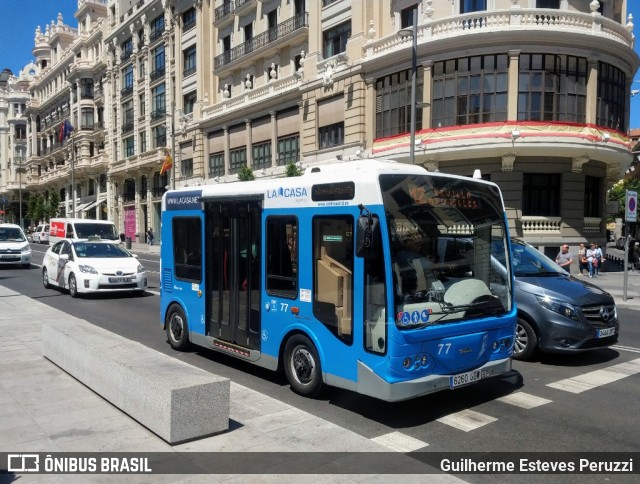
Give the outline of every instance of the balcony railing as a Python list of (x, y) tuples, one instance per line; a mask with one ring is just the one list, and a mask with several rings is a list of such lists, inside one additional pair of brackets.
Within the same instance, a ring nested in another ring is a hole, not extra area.
[(129, 122), (122, 125), (121, 130), (122, 128), (122, 134), (125, 134), (130, 132), (133, 131), (134, 127), (134, 123), (133, 122)]
[(223, 18), (233, 12), (234, 8), (234, 3), (235, 2), (231, 1), (230, 2), (226, 2), (222, 5), (216, 8), (214, 12), (214, 21), (217, 21)]
[(133, 86), (129, 86), (124, 88), (121, 90), (121, 95), (122, 97), (129, 96), (133, 93)]
[(131, 56), (133, 52), (133, 49), (128, 49), (122, 52), (120, 57), (122, 61), (124, 61), (128, 60)]
[(183, 73), (183, 77), (187, 77), (196, 73), (197, 68), (198, 67), (194, 66), (192, 67), (191, 67), (184, 69)]
[(217, 69), (246, 55), (277, 40), (282, 38), (295, 31), (308, 26), (308, 12), (302, 12), (270, 29), (269, 30), (250, 39), (236, 47), (214, 58), (214, 69)]
[(167, 191), (165, 187), (153, 187), (151, 191), (152, 191), (152, 196), (155, 197), (160, 197)]
[(159, 28), (158, 28), (150, 33), (150, 42), (152, 42), (156, 40), (162, 36), (165, 30), (165, 27), (163, 26)]
[(166, 108), (160, 108), (151, 112), (151, 119), (154, 120), (165, 118), (166, 114)]
[(135, 199), (135, 192), (130, 192), (128, 193), (126, 192), (122, 194), (122, 200), (123, 202), (127, 202), (134, 201)]
[(531, 216), (522, 216), (522, 227), (524, 235), (531, 234), (552, 234), (559, 235), (560, 233), (561, 217)]
[(154, 81), (161, 77), (165, 76), (165, 66), (158, 68), (153, 71), (152, 72), (150, 76), (151, 81)]
[(183, 28), (183, 32), (185, 32), (189, 31), (195, 27), (196, 25), (196, 20), (194, 19), (184, 23)]

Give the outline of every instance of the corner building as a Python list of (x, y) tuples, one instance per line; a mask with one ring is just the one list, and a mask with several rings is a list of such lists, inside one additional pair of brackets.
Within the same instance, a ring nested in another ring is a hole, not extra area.
[[(241, 167), (250, 166), (258, 178), (280, 176), (289, 162), (305, 168), (337, 158), (378, 157), (425, 165), (428, 169), (470, 176), (476, 171), (502, 187), (511, 231), (554, 256), (560, 243), (605, 242), (606, 186), (621, 176), (633, 159), (628, 135), (631, 85), (640, 61), (634, 51), (633, 19), (627, 12), (628, 0), (305, 0), (139, 0), (80, 0), (76, 17), (81, 23), (83, 9), (103, 7), (102, 46), (92, 68), (93, 81), (102, 85), (103, 106), (95, 99), (94, 117), (102, 114), (106, 127), (94, 142), (94, 154), (84, 182), (106, 180), (106, 189), (95, 189), (97, 201), (104, 197), (107, 213), (129, 237), (159, 226), (160, 199), (166, 187), (234, 182)], [(417, 102), (413, 150), (411, 146), (411, 96), (414, 46)], [(173, 153), (175, 171), (159, 176), (165, 149)], [(80, 186), (79, 203), (89, 199), (90, 186)], [(416, 38), (398, 33), (412, 26), (416, 14)], [(29, 184), (30, 190), (49, 188), (49, 184)], [(68, 186), (67, 178), (52, 183)]]

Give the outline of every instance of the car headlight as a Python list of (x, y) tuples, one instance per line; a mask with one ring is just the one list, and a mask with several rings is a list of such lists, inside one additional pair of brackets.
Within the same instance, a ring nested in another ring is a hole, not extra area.
[(144, 268), (140, 263), (137, 268), (137, 273), (139, 274), (144, 272), (145, 270)]
[(98, 274), (98, 271), (94, 268), (92, 266), (86, 265), (79, 265), (78, 267), (81, 272), (85, 273)]
[(30, 246), (28, 242), (22, 246), (20, 247), (20, 251), (23, 252), (31, 252)]
[(549, 310), (557, 313), (563, 316), (576, 321), (579, 321), (579, 317), (577, 312), (574, 306), (568, 303), (552, 298), (548, 296), (542, 296), (536, 295), (536, 297), (541, 306)]

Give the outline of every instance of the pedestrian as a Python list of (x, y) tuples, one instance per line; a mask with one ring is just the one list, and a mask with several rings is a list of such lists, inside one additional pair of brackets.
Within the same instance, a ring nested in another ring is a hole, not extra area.
[(573, 261), (570, 253), (569, 252), (569, 248), (568, 244), (563, 244), (560, 251), (555, 259), (556, 263), (568, 273), (570, 273), (570, 268)]
[(640, 268), (640, 242), (635, 242), (634, 246), (633, 247), (633, 260), (632, 269), (636, 269)]
[(150, 248), (153, 244), (154, 236), (153, 231), (151, 227), (147, 230), (147, 242)]
[(598, 265), (598, 261), (596, 257), (596, 243), (591, 243), (589, 248), (586, 253), (588, 264), (589, 273), (589, 277), (594, 277), (595, 273), (595, 270)]
[(588, 262), (586, 256), (586, 248), (584, 244), (585, 243), (580, 243), (579, 248), (577, 253), (579, 265), (579, 275), (583, 276), (584, 275), (583, 271), (587, 271), (588, 274)]
[(599, 271), (603, 264), (605, 260), (601, 249), (597, 243), (595, 245), (595, 252), (594, 256), (597, 262), (594, 268), (594, 276), (598, 276), (599, 275)]

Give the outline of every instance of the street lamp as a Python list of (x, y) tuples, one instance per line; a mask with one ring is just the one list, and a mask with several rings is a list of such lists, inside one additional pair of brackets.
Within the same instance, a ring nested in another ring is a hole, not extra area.
[(398, 34), (403, 37), (412, 37), (412, 81), (410, 115), (410, 154), (411, 164), (415, 163), (415, 143), (416, 121), (416, 95), (417, 73), (417, 24), (418, 10), (417, 4), (412, 13), (412, 28), (404, 28), (398, 31)]

